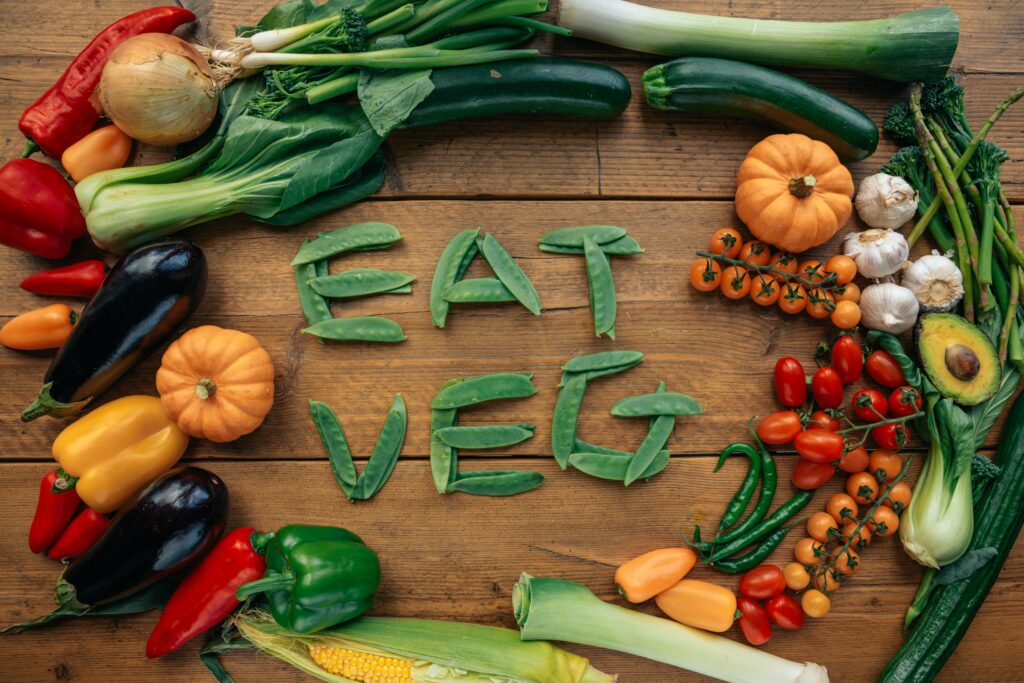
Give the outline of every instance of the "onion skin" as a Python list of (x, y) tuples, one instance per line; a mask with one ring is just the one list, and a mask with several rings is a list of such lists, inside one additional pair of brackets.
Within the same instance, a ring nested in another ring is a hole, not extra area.
[(217, 112), (218, 93), (211, 68), (205, 58), (189, 44), (173, 35), (150, 33), (140, 35), (125, 41), (112, 53), (103, 71), (99, 89), (100, 101), (107, 116), (124, 132), (138, 141), (157, 146), (171, 146), (196, 139), (210, 126)]

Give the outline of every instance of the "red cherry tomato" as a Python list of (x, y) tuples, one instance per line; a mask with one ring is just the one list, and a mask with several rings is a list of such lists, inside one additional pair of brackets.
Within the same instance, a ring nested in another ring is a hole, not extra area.
[(904, 423), (890, 423), (876, 427), (871, 430), (871, 435), (876, 444), (880, 447), (895, 450), (899, 450), (905, 447), (908, 439)]
[(782, 445), (790, 443), (803, 430), (799, 414), (794, 411), (779, 411), (768, 415), (759, 422), (756, 429), (758, 437), (767, 444), (774, 445)]
[(917, 389), (909, 386), (902, 386), (893, 390), (888, 399), (889, 412), (892, 417), (903, 417), (914, 414), (920, 410), (922, 405), (921, 396)]
[(792, 475), (792, 481), (795, 487), (802, 490), (814, 490), (819, 488), (830, 480), (835, 473), (835, 467), (829, 464), (816, 463), (806, 459), (800, 458), (793, 470)]
[(845, 451), (845, 441), (841, 435), (833, 432), (820, 430), (803, 431), (795, 437), (795, 448), (801, 457), (815, 463), (833, 463), (839, 461)]
[(807, 385), (805, 372), (803, 366), (797, 359), (790, 357), (784, 357), (777, 361), (774, 371), (774, 381), (776, 392), (781, 403), (788, 407), (800, 407), (807, 401)]
[(843, 384), (851, 384), (857, 381), (861, 376), (864, 364), (863, 351), (855, 339), (849, 335), (843, 335), (833, 344), (831, 354), (831, 367), (837, 371)]
[(783, 592), (786, 586), (785, 579), (782, 571), (778, 566), (769, 564), (762, 564), (744, 573), (740, 579), (738, 587), (740, 594), (748, 598), (759, 600), (766, 600)]
[(837, 408), (843, 403), (843, 383), (837, 371), (829, 367), (821, 367), (815, 373), (812, 380), (812, 391), (816, 404), (821, 408), (826, 409)]
[(822, 410), (814, 412), (811, 416), (811, 420), (806, 427), (807, 430), (826, 430), (830, 432), (838, 432), (841, 426), (840, 420), (828, 413), (827, 411)]
[(788, 594), (783, 593), (772, 598), (766, 603), (765, 608), (771, 621), (784, 630), (798, 630), (804, 625), (804, 613), (798, 602)]
[(889, 411), (889, 403), (882, 393), (873, 389), (865, 389), (855, 393), (851, 401), (851, 406), (855, 415), (862, 420), (869, 422), (876, 422), (885, 419)]
[(869, 455), (866, 449), (862, 445), (844, 454), (837, 468), (848, 473), (855, 473), (865, 471), (869, 465)]
[(762, 645), (770, 640), (772, 633), (771, 625), (767, 611), (755, 600), (745, 597), (739, 597), (737, 601), (737, 607), (740, 614), (738, 621), (740, 629), (748, 643), (755, 646)]
[(874, 381), (888, 388), (896, 388), (907, 383), (901, 367), (894, 357), (886, 351), (879, 349), (872, 352), (868, 357), (865, 366), (868, 373)]

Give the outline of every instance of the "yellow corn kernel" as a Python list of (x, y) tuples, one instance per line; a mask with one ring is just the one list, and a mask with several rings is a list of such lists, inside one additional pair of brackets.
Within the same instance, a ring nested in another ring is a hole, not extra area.
[(411, 663), (402, 659), (387, 657), (336, 647), (315, 644), (308, 647), (309, 655), (317, 665), (329, 673), (363, 683), (413, 683)]

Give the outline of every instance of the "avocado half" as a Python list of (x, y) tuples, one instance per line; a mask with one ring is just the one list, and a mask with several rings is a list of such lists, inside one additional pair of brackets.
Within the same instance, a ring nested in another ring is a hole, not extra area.
[(930, 313), (922, 316), (917, 326), (915, 335), (918, 349), (924, 371), (941, 394), (963, 405), (975, 405), (990, 399), (997, 392), (1001, 378), (1001, 368), (996, 349), (987, 336), (973, 324), (958, 315), (950, 313)]

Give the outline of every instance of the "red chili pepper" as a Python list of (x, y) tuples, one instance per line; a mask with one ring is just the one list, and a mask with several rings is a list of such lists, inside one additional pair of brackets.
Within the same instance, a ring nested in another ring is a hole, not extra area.
[(71, 521), (81, 502), (80, 495), (72, 488), (61, 489), (58, 482), (68, 483), (67, 477), (61, 470), (57, 469), (46, 474), (41, 480), (36, 509), (29, 532), (29, 548), (34, 553), (41, 553), (56, 541)]
[(203, 633), (227, 617), (240, 603), (235, 596), (236, 589), (244, 584), (262, 577), (266, 568), (265, 558), (253, 548), (251, 537), (258, 531), (248, 527), (237, 529), (224, 536), (214, 549), (189, 573), (171, 597), (147, 642), (146, 657), (155, 658), (175, 651), (194, 637)]
[(69, 297), (80, 297), (91, 298), (102, 284), (109, 269), (102, 260), (89, 260), (70, 265), (38, 272), (27, 277), (19, 284), (22, 289), (39, 295)]
[(16, 159), (5, 164), (0, 170), (0, 243), (41, 257), (54, 259), (66, 257), (70, 250), (71, 242), (86, 232), (86, 224), (73, 190), (65, 178), (52, 166), (30, 159)]
[(177, 27), (195, 20), (195, 15), (187, 9), (165, 6), (142, 10), (120, 19), (98, 33), (85, 49), (75, 58), (55, 84), (24, 112), (19, 122), (19, 129), (49, 156), (59, 158), (66, 149), (92, 131), (102, 112), (95, 95), (104, 65), (112, 51), (126, 39), (144, 33), (172, 33)]
[(47, 556), (54, 560), (72, 559), (76, 558), (90, 548), (103, 534), (111, 524), (111, 519), (87, 506), (67, 527), (49, 550)]

